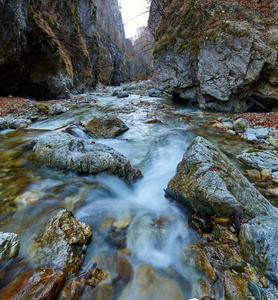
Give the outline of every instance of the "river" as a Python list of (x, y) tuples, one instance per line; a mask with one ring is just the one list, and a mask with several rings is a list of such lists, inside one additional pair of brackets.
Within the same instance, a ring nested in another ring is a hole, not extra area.
[[(195, 296), (192, 287), (197, 279), (202, 277), (201, 273), (186, 264), (183, 252), (186, 246), (196, 240), (196, 235), (188, 228), (187, 221), (190, 212), (176, 203), (164, 197), (164, 190), (175, 173), (176, 167), (186, 149), (197, 134), (207, 137), (221, 148), (235, 164), (234, 156), (249, 145), (244, 142), (212, 129), (208, 122), (218, 118), (220, 114), (201, 111), (197, 109), (172, 102), (166, 99), (135, 95), (122, 99), (110, 96), (108, 91), (102, 90), (78, 96), (85, 100), (69, 103), (70, 110), (62, 115), (51, 117), (46, 120), (34, 123), (26, 129), (14, 131), (4, 130), (0, 136), (0, 162), (2, 167), (0, 172), (1, 202), (1, 231), (16, 232), (19, 236), (21, 245), (19, 257), (26, 258), (29, 251), (47, 221), (56, 212), (65, 208), (74, 210), (74, 216), (92, 227), (93, 237), (88, 247), (85, 260), (80, 272), (84, 271), (92, 267), (96, 257), (112, 257), (117, 249), (106, 239), (107, 231), (100, 231), (99, 227), (108, 218), (118, 219), (129, 218), (133, 219), (126, 233), (126, 244), (131, 253), (128, 259), (135, 272), (143, 265), (151, 266), (163, 280), (161, 284), (169, 282), (181, 290), (185, 299)], [(130, 129), (118, 138), (112, 139), (93, 139), (81, 132), (83, 138), (106, 144), (126, 156), (134, 167), (141, 170), (144, 177), (131, 185), (127, 185), (119, 179), (108, 175), (94, 176), (80, 176), (42, 167), (34, 169), (26, 161), (28, 150), (26, 145), (35, 137), (78, 120), (83, 122), (107, 113), (114, 114), (126, 123)], [(135, 299), (138, 293), (135, 281), (120, 291), (119, 299)], [(161, 289), (154, 294), (150, 291), (146, 299), (169, 299), (169, 295)], [(106, 262), (98, 267), (108, 268), (113, 278), (113, 268)]]

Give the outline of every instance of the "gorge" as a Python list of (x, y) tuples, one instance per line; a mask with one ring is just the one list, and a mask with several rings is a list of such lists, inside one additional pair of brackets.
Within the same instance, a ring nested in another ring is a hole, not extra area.
[(237, 0), (150, 0), (149, 22), (134, 42), (126, 39), (118, 0), (5, 0), (0, 3), (0, 299), (29, 299), (174, 300), (278, 300), (278, 230), (278, 115), (277, 111), (278, 89), (278, 38), (277, 1)]

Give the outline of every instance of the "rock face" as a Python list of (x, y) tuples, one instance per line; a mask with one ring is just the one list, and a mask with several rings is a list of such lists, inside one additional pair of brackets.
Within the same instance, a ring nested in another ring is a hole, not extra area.
[(35, 144), (31, 153), (29, 156), (29, 160), (34, 163), (40, 165), (45, 165), (54, 168), (58, 168), (63, 170), (76, 172), (82, 174), (90, 174), (95, 175), (101, 173), (105, 173), (114, 175), (128, 182), (132, 181), (135, 178), (137, 170), (132, 168), (129, 161), (121, 154), (117, 152), (112, 148), (99, 143), (91, 143), (88, 141), (80, 139), (67, 133), (57, 132), (52, 132), (52, 133), (44, 135), (35, 140)]
[(46, 225), (40, 237), (32, 247), (28, 255), (28, 259), (33, 266), (37, 268), (44, 267), (48, 265), (55, 265), (62, 269), (68, 276), (75, 275), (84, 259), (88, 241), (92, 235), (91, 227), (81, 222), (73, 216), (70, 210), (62, 210), (54, 215)]
[(41, 1), (29, 0), (20, 1), (16, 0), (8, 0), (0, 3), (1, 20), (0, 55), (0, 95), (15, 94), (26, 94), (39, 98), (63, 98), (68, 96), (70, 92), (81, 92), (92, 88), (96, 85), (98, 73), (98, 45), (96, 33), (96, 9), (94, 1), (61, 1), (45, 0)]
[(269, 215), (274, 208), (248, 181), (230, 162), (228, 158), (208, 141), (201, 137), (197, 137), (188, 148), (184, 155), (182, 160), (177, 167), (177, 171), (175, 175), (168, 184), (168, 189), (171, 195), (179, 201), (195, 211), (203, 214), (207, 213), (221, 217), (229, 217), (233, 211), (237, 210), (241, 216), (251, 219), (258, 215)]
[(7, 260), (11, 259), (16, 257), (19, 251), (20, 247), (20, 245), (17, 234), (13, 233), (6, 233), (0, 232), (0, 261)]
[(257, 218), (249, 224), (244, 224), (241, 229), (240, 234), (240, 238), (241, 248), (242, 254), (245, 260), (257, 266), (257, 267), (261, 274), (265, 274), (276, 286), (278, 283), (278, 217), (265, 217), (263, 218)]
[(265, 169), (268, 169), (272, 171), (278, 171), (278, 161), (277, 156), (270, 151), (266, 151), (253, 149), (247, 150), (242, 152), (241, 154), (237, 156), (237, 158), (242, 164), (251, 168), (256, 169), (261, 171)]
[[(168, 1), (160, 10), (156, 10), (156, 14), (151, 14), (149, 22), (151, 28), (155, 28), (159, 18), (160, 20), (156, 30), (156, 36), (157, 44), (154, 51), (154, 75), (155, 87), (166, 91), (178, 99), (182, 99), (186, 102), (196, 104), (200, 107), (218, 109), (229, 111), (243, 111), (256, 104), (252, 99), (268, 107), (274, 106), (278, 98), (278, 60), (277, 31), (278, 5), (276, 1), (244, 1), (191, 1)], [(160, 1), (152, 0), (152, 6)], [(217, 21), (214, 20), (217, 14)]]
[(54, 300), (58, 294), (63, 284), (65, 276), (62, 271), (54, 269), (44, 269), (38, 270), (30, 271), (21, 275), (4, 288), (0, 290), (0, 298), (8, 300), (17, 299), (29, 299), (50, 300)]
[(125, 124), (125, 123), (116, 117), (114, 116), (96, 116), (86, 124), (86, 129), (89, 131), (88, 134), (93, 137), (98, 138), (113, 138), (118, 136), (122, 134), (129, 129)]

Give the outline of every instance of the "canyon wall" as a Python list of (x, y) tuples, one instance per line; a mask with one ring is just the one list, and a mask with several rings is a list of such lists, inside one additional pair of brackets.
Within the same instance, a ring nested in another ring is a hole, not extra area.
[(123, 82), (138, 78), (138, 71), (141, 75), (149, 71), (140, 69), (141, 63), (137, 58), (125, 37), (123, 24), (117, 0), (63, 0), (59, 1), (49, 0), (0, 0), (0, 96), (17, 95), (33, 97), (40, 99), (67, 98), (73, 93), (82, 93), (94, 89), (99, 80), (105, 84), (118, 85)]
[[(154, 52), (154, 76), (155, 86), (172, 94), (174, 98), (189, 104), (195, 104), (202, 108), (239, 112), (256, 108), (272, 109), (277, 106), (278, 101), (278, 6), (277, 1), (271, 0), (265, 1), (249, 0), (244, 1), (240, 0), (231, 1), (225, 0), (212, 1), (208, 0), (169, 0), (165, 1), (159, 0), (152, 0), (153, 11), (150, 15), (150, 27), (155, 28), (156, 40), (156, 46)], [(157, 2), (161, 4), (162, 10), (155, 10)]]

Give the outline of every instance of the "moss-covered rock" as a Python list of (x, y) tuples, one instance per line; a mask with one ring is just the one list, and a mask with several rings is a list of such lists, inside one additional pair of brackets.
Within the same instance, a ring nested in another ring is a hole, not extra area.
[(196, 212), (203, 214), (207, 213), (221, 217), (229, 217), (233, 211), (237, 210), (241, 216), (251, 219), (259, 215), (269, 215), (274, 208), (248, 181), (230, 162), (228, 158), (207, 140), (201, 137), (197, 137), (188, 148), (177, 168), (176, 175), (172, 178), (168, 184), (168, 190), (171, 195), (186, 206), (188, 206)]
[[(173, 0), (171, 1), (152, 1), (164, 3), (159, 9), (161, 18), (156, 30), (156, 44), (154, 52), (154, 74), (155, 86), (176, 96), (177, 94), (186, 101), (190, 103), (197, 103), (200, 107), (234, 111), (243, 111), (256, 103), (251, 99), (261, 102), (266, 106), (275, 104), (278, 98), (277, 72), (278, 68), (277, 50), (278, 8), (277, 1), (237, 1), (220, 0), (214, 1), (203, 1), (189, 0), (183, 1)], [(153, 18), (155, 24), (158, 18)]]

